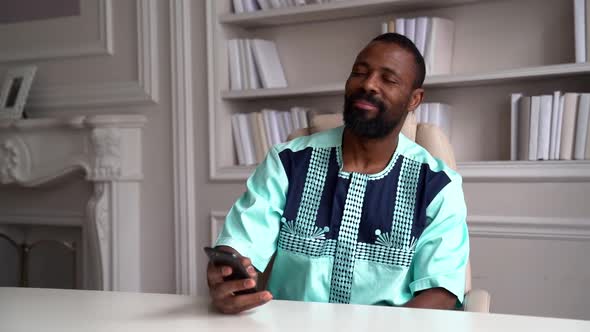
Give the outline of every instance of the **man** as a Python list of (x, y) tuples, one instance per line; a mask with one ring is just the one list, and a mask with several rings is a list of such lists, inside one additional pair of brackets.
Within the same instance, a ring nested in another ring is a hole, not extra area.
[[(461, 177), (439, 160), (400, 133), (407, 114), (415, 110), (423, 99), (424, 91), (421, 87), (425, 76), (424, 60), (412, 42), (402, 35), (389, 33), (376, 37), (358, 54), (345, 87), (344, 126), (274, 146), (247, 182), (247, 190), (229, 212), (217, 246), (243, 256), (242, 262), (250, 272), (252, 279), (224, 282), (222, 278), (232, 273), (229, 267), (208, 266), (208, 281), (213, 304), (224, 313), (236, 313), (264, 304), (273, 298), (280, 299), (344, 303), (379, 304), (414, 307), (450, 309), (463, 300), (466, 268), (469, 252), (466, 212)], [(274, 261), (267, 289), (248, 295), (233, 295), (238, 291), (256, 286), (256, 269), (263, 272), (274, 254)]]

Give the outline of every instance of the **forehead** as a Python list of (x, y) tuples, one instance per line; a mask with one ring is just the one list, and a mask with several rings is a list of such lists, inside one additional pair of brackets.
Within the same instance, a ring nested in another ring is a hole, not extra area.
[(365, 63), (374, 69), (389, 69), (401, 75), (413, 78), (416, 65), (413, 54), (409, 51), (393, 43), (383, 42), (379, 41), (369, 43), (358, 55), (356, 59), (355, 64), (362, 62)]

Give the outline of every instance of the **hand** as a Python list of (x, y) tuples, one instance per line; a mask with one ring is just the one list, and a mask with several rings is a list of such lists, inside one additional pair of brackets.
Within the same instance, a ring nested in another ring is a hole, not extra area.
[(259, 306), (269, 302), (272, 298), (271, 292), (266, 291), (262, 291), (250, 294), (236, 295), (233, 293), (243, 290), (251, 289), (256, 287), (257, 279), (257, 274), (249, 259), (245, 257), (241, 257), (241, 262), (250, 274), (251, 278), (231, 281), (224, 281), (223, 278), (232, 274), (232, 269), (228, 266), (215, 266), (211, 263), (208, 264), (207, 272), (207, 276), (210, 293), (214, 306), (221, 312), (227, 314), (236, 314)]

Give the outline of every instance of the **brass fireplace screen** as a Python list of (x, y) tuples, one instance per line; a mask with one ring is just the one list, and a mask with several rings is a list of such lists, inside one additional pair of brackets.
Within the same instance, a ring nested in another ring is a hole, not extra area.
[(0, 286), (38, 287), (57, 288), (78, 288), (78, 263), (78, 249), (75, 241), (41, 240), (30, 243), (19, 243), (5, 234), (0, 233)]

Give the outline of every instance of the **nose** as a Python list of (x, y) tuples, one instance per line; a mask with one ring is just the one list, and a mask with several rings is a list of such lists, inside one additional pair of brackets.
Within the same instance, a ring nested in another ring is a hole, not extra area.
[(376, 94), (378, 91), (378, 80), (377, 73), (373, 73), (371, 74), (366, 76), (364, 80), (362, 82), (362, 87), (365, 91), (367, 93)]

